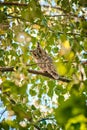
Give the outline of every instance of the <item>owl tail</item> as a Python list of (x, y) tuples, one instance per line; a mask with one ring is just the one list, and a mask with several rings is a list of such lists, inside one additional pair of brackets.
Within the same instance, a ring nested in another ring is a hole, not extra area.
[(59, 79), (59, 76), (56, 72), (52, 71), (51, 74), (52, 77), (57, 80)]

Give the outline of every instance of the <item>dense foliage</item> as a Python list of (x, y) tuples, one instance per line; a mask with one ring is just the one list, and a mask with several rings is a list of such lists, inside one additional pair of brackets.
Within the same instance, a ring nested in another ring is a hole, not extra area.
[[(24, 129), (29, 130), (86, 130), (87, 126), (87, 71), (87, 34), (87, 1), (85, 0), (37, 0), (4, 0), (0, 2), (0, 126), (1, 130), (8, 130), (12, 129), (16, 130), (20, 130)], [(38, 40), (41, 46), (46, 50), (53, 59), (57, 71), (60, 76), (70, 79), (70, 82), (64, 82), (60, 80), (55, 80), (49, 77), (44, 76), (40, 74), (33, 73), (41, 71), (37, 64), (36, 64), (30, 51), (36, 47)], [(31, 74), (29, 70), (33, 70)]]

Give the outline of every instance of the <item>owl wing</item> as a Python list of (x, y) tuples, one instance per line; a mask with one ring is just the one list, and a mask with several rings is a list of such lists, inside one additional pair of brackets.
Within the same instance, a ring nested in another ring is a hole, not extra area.
[(59, 77), (59, 75), (58, 75), (54, 65), (52, 63), (50, 64), (46, 64), (47, 71), (54, 79), (58, 79)]
[(46, 63), (45, 61), (46, 65), (46, 70), (54, 79), (58, 79), (59, 77), (59, 75), (58, 75), (54, 65), (53, 63), (53, 59), (52, 61), (51, 57), (47, 56)]

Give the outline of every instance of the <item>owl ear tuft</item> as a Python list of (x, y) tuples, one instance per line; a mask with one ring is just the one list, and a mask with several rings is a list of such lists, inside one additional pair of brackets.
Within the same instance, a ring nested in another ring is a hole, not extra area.
[(40, 48), (40, 44), (41, 43), (37, 42), (37, 48)]

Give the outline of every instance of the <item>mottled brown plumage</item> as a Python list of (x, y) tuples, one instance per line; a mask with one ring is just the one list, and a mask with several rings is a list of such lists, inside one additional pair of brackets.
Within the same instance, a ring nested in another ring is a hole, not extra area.
[(33, 56), (35, 60), (35, 61), (41, 69), (43, 72), (47, 72), (48, 73), (55, 79), (59, 79), (59, 77), (56, 71), (55, 67), (51, 58), (46, 52), (40, 45), (41, 44), (37, 43), (37, 48), (36, 49), (31, 51)]

